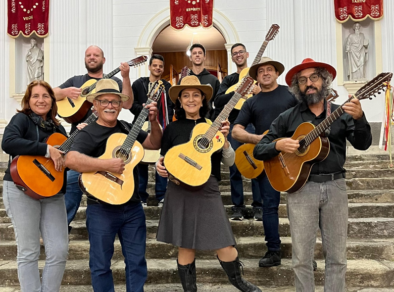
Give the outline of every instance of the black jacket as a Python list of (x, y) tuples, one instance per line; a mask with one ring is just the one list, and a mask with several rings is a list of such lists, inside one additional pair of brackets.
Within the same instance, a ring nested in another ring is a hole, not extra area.
[[(238, 83), (239, 79), (239, 73), (235, 72), (225, 77), (222, 82), (215, 98), (215, 104), (214, 102), (215, 108), (213, 119), (214, 119), (218, 116), (225, 106), (233, 96), (234, 95), (234, 91), (227, 94), (225, 93), (227, 89), (234, 85)], [(231, 124), (233, 124), (237, 117), (239, 113), (239, 110), (235, 109), (233, 109), (230, 114), (229, 116), (229, 120)]]

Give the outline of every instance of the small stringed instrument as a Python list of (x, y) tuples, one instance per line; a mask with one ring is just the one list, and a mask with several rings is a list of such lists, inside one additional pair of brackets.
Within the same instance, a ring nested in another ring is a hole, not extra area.
[[(181, 76), (178, 83), (179, 85), (182, 79), (183, 78), (190, 75), (191, 70), (186, 66), (184, 66), (181, 71)], [(176, 121), (177, 119), (175, 114), (174, 113), (172, 120), (172, 121)]]
[(191, 138), (189, 142), (172, 147), (167, 153), (164, 158), (164, 163), (167, 170), (170, 175), (170, 180), (177, 184), (181, 184), (186, 187), (195, 188), (199, 188), (208, 181), (211, 171), (211, 157), (213, 153), (221, 149), (225, 143), (225, 139), (223, 135), (219, 130), (222, 124), (228, 117), (231, 111), (242, 96), (249, 93), (253, 86), (253, 79), (250, 77), (246, 77), (233, 96), (212, 124), (202, 123), (197, 124), (192, 131)]
[[(158, 150), (149, 150), (145, 149), (145, 154), (141, 162), (141, 163), (148, 164), (153, 164), (157, 162), (157, 161), (160, 157), (160, 149)], [(142, 130), (147, 132), (150, 133), (151, 128), (150, 121), (145, 121), (145, 122), (142, 127)], [(160, 124), (160, 128), (162, 128), (161, 126)]]
[(281, 153), (277, 156), (268, 160), (264, 161), (265, 170), (268, 178), (273, 188), (278, 191), (285, 191), (291, 193), (301, 189), (307, 181), (313, 164), (324, 160), (329, 154), (330, 146), (328, 138), (321, 136), (328, 127), (344, 113), (342, 106), (353, 98), (356, 98), (360, 100), (368, 98), (384, 89), (392, 77), (392, 73), (381, 73), (376, 77), (361, 88), (350, 98), (317, 126), (306, 122), (299, 125), (291, 138), (299, 141), (300, 146), (295, 153)]
[[(64, 182), (64, 174), (65, 168), (60, 171), (56, 171), (53, 160), (44, 156), (40, 156), (20, 155), (22, 156), (17, 156), (12, 160), (10, 168), (10, 173), (15, 184), (18, 188), (34, 199), (41, 199), (54, 196), (59, 193), (63, 186)], [(48, 137), (46, 143), (66, 153), (70, 150), (72, 144), (79, 131), (78, 129), (72, 133), (68, 139), (63, 134), (55, 133)], [(84, 123), (90, 124), (96, 120), (97, 116), (95, 112), (93, 112)]]
[[(122, 174), (118, 174), (106, 171), (101, 171), (86, 173), (82, 173), (79, 178), (79, 184), (81, 189), (85, 194), (90, 195), (108, 204), (119, 205), (128, 202), (134, 193), (135, 185), (135, 181), (133, 171), (136, 166), (144, 157), (144, 150), (141, 144), (136, 140), (141, 129), (150, 111), (144, 107), (132, 127), (128, 135), (121, 133), (112, 134), (107, 140), (105, 153), (98, 158), (103, 159), (119, 158), (125, 161), (125, 169)], [(162, 81), (158, 80), (153, 84), (152, 88), (148, 94), (148, 98), (145, 104), (147, 105), (154, 101), (159, 101), (164, 87)]]
[[(69, 123), (73, 123), (78, 122), (86, 115), (90, 108), (91, 108), (92, 104), (86, 100), (86, 96), (91, 93), (94, 93), (97, 81), (96, 79), (90, 79), (84, 83), (81, 87), (82, 91), (81, 95), (75, 100), (68, 97), (56, 102), (58, 107), (58, 115), (62, 118)], [(129, 66), (134, 67), (142, 64), (147, 61), (147, 56), (141, 56), (127, 62)], [(110, 78), (117, 74), (120, 70), (118, 67), (109, 73), (103, 76), (103, 78)]]
[[(235, 152), (235, 163), (239, 171), (245, 178), (252, 179), (258, 177), (264, 170), (264, 162), (253, 157), (253, 152), (256, 144), (246, 143), (237, 148)], [(325, 99), (330, 102), (334, 101), (338, 97), (338, 93), (332, 89), (330, 95)], [(267, 134), (269, 130), (266, 130), (263, 134)]]
[[(273, 40), (278, 32), (280, 27), (277, 24), (273, 24), (270, 28), (265, 38), (265, 40), (259, 50), (252, 64), (252, 66), (256, 65), (260, 61), (263, 54), (267, 46), (269, 41)], [(240, 72), (239, 76), (239, 80), (238, 83), (232, 86), (227, 89), (226, 94), (230, 93), (236, 90), (246, 76), (249, 76), (249, 69), (251, 68), (245, 68)], [(253, 95), (251, 94), (250, 94), (239, 100), (237, 104), (234, 108), (238, 110), (240, 110), (242, 107), (246, 99), (251, 97)]]

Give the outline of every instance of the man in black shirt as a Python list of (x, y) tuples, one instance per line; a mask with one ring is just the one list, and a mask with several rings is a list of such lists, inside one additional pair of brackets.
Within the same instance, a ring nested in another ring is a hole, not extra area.
[[(249, 143), (256, 144), (262, 139), (264, 131), (268, 130), (273, 120), (277, 118), (284, 111), (294, 106), (298, 103), (294, 96), (290, 93), (287, 86), (278, 85), (277, 78), (284, 72), (284, 65), (267, 57), (263, 57), (259, 63), (251, 67), (248, 74), (257, 81), (261, 88), (261, 92), (248, 99), (244, 104), (234, 123), (234, 127), (232, 133), (233, 138), (242, 143)], [(259, 267), (269, 267), (281, 264), (281, 260), (278, 209), (280, 201), (280, 193), (272, 188), (264, 171), (256, 180), (259, 185), (260, 194), (262, 199), (263, 219), (264, 232), (267, 243), (268, 250), (263, 258), (259, 262)], [(251, 123), (255, 128), (255, 134), (246, 132), (246, 127)]]
[[(216, 118), (233, 96), (235, 92), (225, 93), (232, 86), (238, 83), (240, 74), (242, 70), (247, 69), (247, 59), (249, 55), (244, 45), (240, 43), (236, 43), (231, 47), (232, 61), (237, 65), (237, 72), (230, 74), (224, 78), (221, 84), (214, 103), (215, 109), (214, 118)], [(234, 205), (232, 208), (232, 214), (229, 219), (236, 220), (243, 220), (244, 216), (247, 216), (246, 209), (244, 203), (244, 194), (242, 177), (235, 164), (229, 168), (230, 174), (231, 194), (231, 198)], [(258, 183), (255, 179), (252, 179), (253, 211), (255, 220), (262, 221), (262, 203)], [(231, 134), (234, 126), (234, 123), (240, 111), (234, 108), (229, 115), (230, 129), (228, 140), (234, 150), (243, 144), (237, 141), (238, 140), (233, 139)], [(250, 133), (254, 133), (254, 128), (251, 124), (246, 127), (246, 130)], [(261, 90), (259, 86), (255, 86), (253, 89), (253, 94), (258, 94)]]
[[(81, 88), (84, 83), (91, 79), (99, 80), (104, 77), (103, 68), (105, 61), (104, 53), (100, 47), (91, 45), (85, 52), (85, 66), (87, 70), (87, 74), (83, 75), (77, 75), (70, 78), (58, 87), (54, 88), (55, 97), (58, 101), (68, 97), (72, 99), (77, 99), (82, 92)], [(79, 173), (71, 170), (67, 172), (67, 184), (65, 196), (65, 201), (67, 212), (68, 225), (73, 220), (80, 204), (82, 193), (79, 187), (78, 182)], [(129, 96), (129, 100), (123, 103), (123, 108), (128, 109), (131, 107), (134, 99), (129, 76), (129, 65), (126, 63), (121, 63), (120, 69), (123, 80), (123, 82), (115, 76), (111, 78), (117, 82), (122, 93)], [(85, 116), (79, 121), (72, 124), (70, 134), (75, 131), (78, 124), (83, 122), (93, 113), (90, 109)], [(70, 232), (71, 228), (69, 225), (69, 232)]]
[[(313, 271), (311, 264), (316, 238), (316, 232), (320, 226), (326, 260), (324, 285), (327, 292), (345, 292), (346, 254), (346, 245), (348, 218), (348, 201), (346, 192), (345, 173), (344, 165), (346, 156), (346, 138), (357, 150), (364, 150), (368, 149), (372, 141), (371, 129), (365, 117), (358, 99), (353, 99), (341, 107), (345, 113), (331, 125), (328, 135), (330, 146), (330, 151), (326, 159), (313, 165), (308, 182), (300, 190), (288, 195), (288, 201), (287, 205), (292, 239), (292, 247), (293, 269), (295, 273), (295, 283), (296, 291), (315, 291)], [(332, 66), (308, 58), (290, 70), (286, 77), (286, 81), (292, 91), (301, 103), (283, 113), (273, 121), (269, 133), (255, 146), (254, 155), (257, 159), (266, 160), (276, 156), (281, 152), (288, 153), (295, 153), (300, 146), (299, 141), (283, 137), (291, 137), (299, 125), (304, 122), (309, 122), (317, 126), (327, 117), (327, 103), (324, 99), (329, 95), (331, 82), (335, 78), (336, 72)], [(331, 104), (332, 112), (340, 106)], [(279, 138), (284, 139), (274, 141)]]
[[(90, 246), (90, 266), (93, 290), (97, 292), (115, 291), (111, 269), (111, 260), (114, 250), (114, 241), (117, 234), (121, 244), (126, 266), (126, 283), (127, 291), (142, 291), (147, 275), (147, 270), (145, 257), (146, 237), (146, 226), (145, 217), (138, 194), (138, 170), (135, 166), (133, 173), (134, 185), (134, 193), (129, 201), (121, 205), (111, 205), (88, 196), (88, 206), (86, 212)], [(124, 102), (130, 98), (120, 93), (117, 83), (110, 79), (103, 79), (97, 82), (97, 92), (87, 96), (88, 100), (93, 103), (98, 113), (98, 120), (87, 126), (77, 135), (70, 151), (66, 156), (66, 166), (80, 173), (98, 171), (121, 174), (125, 171), (125, 161), (120, 158), (101, 159), (97, 158), (105, 152), (107, 140), (113, 133), (122, 133), (127, 134), (132, 126), (123, 121), (116, 120)], [(151, 124), (151, 134), (140, 131), (136, 140), (141, 143), (144, 148), (155, 150), (160, 148), (162, 132), (157, 119), (157, 112), (156, 103), (152, 103), (145, 107), (149, 110), (149, 120)], [(103, 176), (104, 180), (108, 178)]]
[[(172, 102), (168, 94), (168, 91), (171, 86), (169, 82), (161, 78), (162, 74), (164, 71), (164, 59), (161, 55), (153, 54), (149, 62), (150, 77), (142, 77), (133, 82), (132, 88), (134, 96), (134, 102), (130, 110), (134, 115), (134, 121), (135, 121), (143, 108), (143, 104), (147, 101), (147, 95), (155, 81), (160, 80), (164, 83), (165, 89), (158, 103), (158, 116), (159, 122), (164, 130), (168, 124), (172, 121), (174, 104)], [(144, 206), (146, 206), (149, 195), (146, 191), (148, 182), (148, 164), (138, 164), (139, 172), (139, 195)], [(155, 171), (155, 177), (156, 181), (155, 188), (155, 194), (159, 207), (162, 207), (167, 186), (167, 179), (162, 177)]]

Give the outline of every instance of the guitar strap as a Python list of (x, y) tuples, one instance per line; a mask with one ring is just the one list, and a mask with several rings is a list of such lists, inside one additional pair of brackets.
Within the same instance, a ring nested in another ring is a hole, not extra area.
[[(328, 118), (331, 114), (331, 102), (329, 101), (327, 101), (326, 106), (326, 118)], [(325, 130), (325, 136), (328, 137), (330, 133), (331, 129), (331, 126), (329, 127)]]

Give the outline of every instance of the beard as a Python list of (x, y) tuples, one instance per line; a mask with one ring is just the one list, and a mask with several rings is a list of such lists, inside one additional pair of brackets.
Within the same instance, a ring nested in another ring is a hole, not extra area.
[[(308, 86), (305, 90), (304, 92), (300, 92), (300, 94), (303, 100), (307, 102), (308, 105), (315, 104), (319, 103), (319, 102), (325, 98), (325, 92), (322, 87), (319, 91), (316, 87), (310, 86)], [(304, 94), (311, 88), (312, 88), (316, 90), (316, 93), (310, 94)]]
[(91, 68), (89, 67), (88, 63), (85, 62), (85, 67), (89, 73), (95, 73), (101, 70), (102, 70), (103, 66), (103, 63), (100, 63), (96, 65), (98, 66)]

